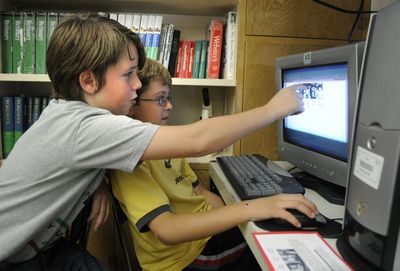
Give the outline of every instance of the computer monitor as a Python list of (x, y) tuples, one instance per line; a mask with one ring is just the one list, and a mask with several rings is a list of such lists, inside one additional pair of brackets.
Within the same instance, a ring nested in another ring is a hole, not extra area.
[(347, 165), (350, 141), (352, 135), (359, 74), (363, 54), (364, 42), (358, 43), (282, 57), (276, 59), (276, 90), (301, 82), (305, 88), (300, 90), (303, 94), (305, 111), (301, 114), (287, 117), (278, 122), (278, 150), (281, 158), (289, 162), (303, 171), (299, 174), (293, 174), (304, 186), (313, 188), (329, 201), (338, 204), (344, 204), (344, 195), (347, 179)]

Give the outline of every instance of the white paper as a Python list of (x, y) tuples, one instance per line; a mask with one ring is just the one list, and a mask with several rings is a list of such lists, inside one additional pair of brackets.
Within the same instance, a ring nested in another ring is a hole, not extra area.
[(349, 271), (353, 270), (339, 255), (335, 253), (331, 247), (322, 239), (318, 233), (312, 232), (261, 232), (252, 234), (256, 240), (258, 245), (262, 251), (265, 259), (270, 270), (283, 271)]

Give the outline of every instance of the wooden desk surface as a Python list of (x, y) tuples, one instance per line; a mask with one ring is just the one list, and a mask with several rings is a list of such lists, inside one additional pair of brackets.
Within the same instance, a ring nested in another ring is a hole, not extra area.
[[(209, 169), (210, 176), (221, 195), (221, 196), (227, 205), (241, 201), (237, 195), (223, 173), (217, 162), (210, 162)], [(317, 193), (314, 191), (306, 188), (305, 196), (316, 204), (320, 212), (328, 218), (343, 218), (344, 214), (344, 206), (332, 204), (327, 201)], [(251, 250), (263, 270), (269, 270), (269, 269), (252, 235), (253, 232), (261, 232), (265, 230), (258, 227), (252, 222), (240, 224), (239, 227)], [(336, 239), (332, 238), (324, 238), (331, 247), (337, 251), (336, 244)]]

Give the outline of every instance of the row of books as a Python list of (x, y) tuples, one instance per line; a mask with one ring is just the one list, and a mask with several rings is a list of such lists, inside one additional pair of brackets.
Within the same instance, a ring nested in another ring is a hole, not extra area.
[(11, 151), (15, 143), (22, 135), (39, 117), (41, 113), (47, 105), (49, 101), (49, 96), (31, 96), (27, 97), (23, 96), (3, 96), (1, 99), (1, 140), (2, 146), (1, 150), (2, 158), (6, 158)]
[[(167, 68), (172, 76), (188, 78), (223, 78), (230, 79), (234, 78), (236, 61), (236, 12), (228, 12), (224, 21), (223, 19), (212, 19), (206, 33), (208, 44), (201, 42), (201, 47), (206, 49), (205, 61), (202, 67), (205, 71), (203, 77), (201, 72), (188, 73), (179, 71), (184, 67), (195, 72), (198, 67), (194, 67), (196, 46), (189, 45), (189, 53), (192, 49), (193, 57), (185, 50), (187, 41), (180, 41), (181, 31), (175, 28), (175, 24), (163, 24), (163, 15), (116, 13), (99, 13), (117, 21), (139, 35), (145, 48), (147, 57), (157, 60)], [(2, 17), (2, 73), (13, 73), (42, 74), (46, 73), (46, 49), (53, 31), (66, 12), (26, 11), (22, 12), (3, 12)], [(198, 51), (201, 52), (200, 45), (197, 45)], [(194, 44), (201, 41), (189, 41)], [(182, 60), (178, 56), (182, 54)]]
[(235, 75), (236, 55), (236, 39), (237, 35), (236, 12), (233, 11), (226, 14), (225, 20), (219, 19), (215, 19), (211, 20), (206, 32), (207, 40), (181, 40), (181, 30), (177, 29), (174, 24), (163, 24), (163, 17), (158, 15), (148, 15), (117, 13), (110, 13), (110, 17), (124, 25), (134, 32), (138, 33), (145, 48), (147, 57), (156, 60), (165, 66), (173, 77), (188, 78), (220, 78), (233, 79)]
[(3, 12), (2, 17), (2, 41), (2, 73), (13, 73), (42, 74), (46, 73), (46, 51), (48, 42), (63, 13), (25, 11), (27, 12)]
[(139, 15), (141, 14), (112, 13), (109, 13), (109, 17), (117, 21), (121, 24), (125, 26), (133, 32), (137, 33), (140, 37), (145, 49), (146, 56), (152, 59), (156, 60), (159, 54), (159, 48), (163, 16), (159, 15), (147, 14)]
[(159, 52), (157, 61), (163, 64), (168, 70), (171, 76), (181, 78), (208, 78), (215, 79), (219, 78), (230, 79), (234, 79), (236, 71), (237, 22), (236, 17), (236, 12), (233, 11), (226, 14), (225, 20), (219, 19), (215, 19), (211, 20), (206, 32), (207, 40), (180, 40), (181, 31), (176, 29), (173, 24), (166, 24), (162, 25)]

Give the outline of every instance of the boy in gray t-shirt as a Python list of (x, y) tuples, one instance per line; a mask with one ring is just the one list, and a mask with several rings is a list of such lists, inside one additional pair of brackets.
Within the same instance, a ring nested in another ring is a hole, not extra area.
[[(266, 105), (237, 115), (214, 118), (183, 126), (159, 126), (134, 120), (125, 116), (136, 101), (136, 90), (142, 86), (136, 72), (144, 65), (145, 57), (143, 47), (137, 35), (115, 21), (98, 15), (67, 15), (54, 30), (47, 51), (47, 70), (53, 86), (53, 99), (43, 112), (38, 121), (23, 134), (0, 169), (0, 270), (34, 270), (29, 264), (36, 265), (37, 270), (50, 268), (58, 254), (66, 253), (65, 260), (76, 260), (73, 247), (66, 249), (57, 249), (60, 239), (102, 180), (106, 169), (115, 169), (132, 172), (139, 160), (197, 156), (217, 151), (242, 137), (283, 117), (303, 110), (302, 95), (295, 92), (297, 86), (281, 90)], [(300, 204), (304, 205), (304, 212), (311, 216), (317, 211), (314, 205), (304, 198)], [(93, 266), (92, 258), (91, 263), (79, 270), (103, 270), (104, 267)], [(285, 203), (285, 208), (295, 208), (300, 202)], [(288, 212), (282, 214), (287, 218)]]

